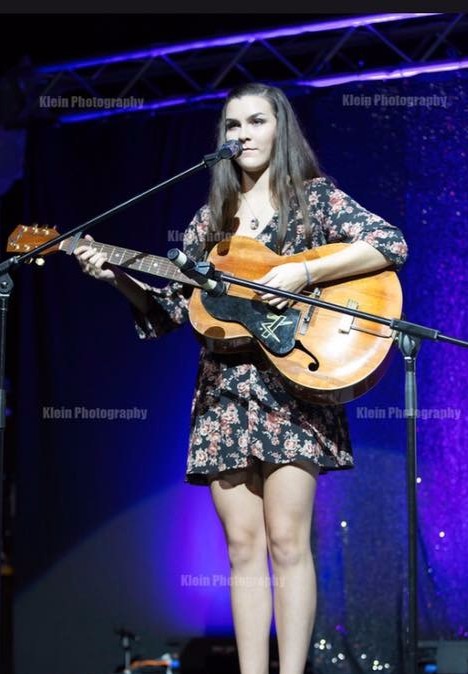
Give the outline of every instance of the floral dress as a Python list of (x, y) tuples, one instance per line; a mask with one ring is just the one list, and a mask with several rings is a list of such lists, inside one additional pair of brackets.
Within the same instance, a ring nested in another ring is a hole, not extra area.
[[(202, 346), (191, 415), (191, 428), (186, 477), (187, 483), (208, 485), (211, 478), (221, 471), (240, 469), (259, 462), (282, 464), (301, 460), (309, 461), (319, 466), (320, 472), (353, 467), (353, 459), (344, 407), (340, 405), (315, 405), (292, 396), (279, 375), (254, 354), (226, 355), (214, 354)], [(309, 207), (309, 215), (312, 228), (312, 247), (335, 242), (352, 243), (362, 239), (376, 248), (398, 269), (407, 258), (407, 245), (400, 230), (364, 208), (323, 176), (305, 182), (304, 186)], [(136, 328), (140, 338), (158, 337), (188, 320), (188, 293), (179, 282), (172, 282), (162, 288), (145, 287), (151, 303), (146, 315), (133, 308)], [(210, 217), (209, 207), (203, 206), (197, 212), (184, 234), (184, 250), (189, 256), (199, 259), (202, 255)], [(307, 246), (300, 212), (291, 207), (282, 255), (288, 256), (305, 250)], [(276, 237), (277, 213), (257, 237), (259, 241), (276, 251)]]

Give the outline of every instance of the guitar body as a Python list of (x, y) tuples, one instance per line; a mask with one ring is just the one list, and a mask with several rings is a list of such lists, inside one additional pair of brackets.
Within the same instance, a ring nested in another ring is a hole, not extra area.
[[(296, 302), (287, 310), (279, 311), (260, 301), (254, 290), (231, 284), (226, 295), (219, 298), (211, 297), (199, 289), (194, 289), (189, 306), (189, 318), (195, 330), (210, 350), (221, 353), (260, 348), (266, 357), (284, 378), (295, 395), (320, 404), (338, 404), (347, 402), (365, 393), (381, 379), (388, 364), (394, 334), (388, 327), (328, 310)], [(400, 318), (402, 309), (402, 295), (400, 283), (395, 271), (386, 270), (326, 283), (308, 293), (325, 301), (390, 318)], [(278, 255), (258, 241), (249, 237), (236, 236), (216, 244), (208, 257), (218, 270), (248, 280), (259, 279), (275, 266), (290, 262), (310, 260), (337, 252), (351, 244), (330, 244), (287, 257)]]

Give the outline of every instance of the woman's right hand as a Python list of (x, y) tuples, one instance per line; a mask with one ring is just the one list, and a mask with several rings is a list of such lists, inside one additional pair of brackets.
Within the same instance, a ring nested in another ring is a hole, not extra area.
[[(80, 245), (75, 249), (74, 254), (83, 272), (99, 280), (102, 280), (114, 284), (116, 280), (116, 274), (113, 266), (108, 263), (108, 259), (106, 254), (98, 251), (91, 246)], [(94, 240), (88, 233), (85, 237), (91, 244)]]

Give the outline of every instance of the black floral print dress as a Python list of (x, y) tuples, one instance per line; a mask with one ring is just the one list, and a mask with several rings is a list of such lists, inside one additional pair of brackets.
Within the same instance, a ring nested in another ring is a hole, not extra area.
[[(186, 481), (195, 484), (206, 485), (214, 475), (222, 471), (244, 468), (259, 461), (280, 464), (305, 459), (318, 465), (321, 472), (353, 467), (353, 459), (344, 407), (340, 405), (315, 405), (293, 397), (280, 376), (252, 354), (226, 355), (213, 354), (202, 346), (198, 374), (192, 407), (190, 441), (187, 466)], [(304, 182), (312, 227), (313, 247), (335, 242), (352, 243), (362, 239), (377, 249), (399, 269), (407, 257), (407, 246), (400, 230), (364, 208), (333, 184), (328, 178), (322, 177)], [(142, 338), (158, 337), (188, 320), (188, 298), (180, 283), (172, 282), (163, 288), (145, 287), (150, 299), (150, 311), (145, 315), (134, 309), (137, 333)], [(198, 210), (184, 235), (184, 250), (191, 257), (200, 258), (207, 232), (210, 214), (207, 205)], [(291, 208), (282, 254), (287, 256), (307, 249), (300, 213)], [(275, 251), (277, 217), (276, 213), (257, 239)]]

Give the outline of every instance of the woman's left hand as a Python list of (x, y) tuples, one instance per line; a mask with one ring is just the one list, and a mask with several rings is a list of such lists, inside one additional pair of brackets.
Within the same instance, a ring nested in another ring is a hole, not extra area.
[[(301, 291), (307, 284), (307, 273), (303, 262), (297, 262), (295, 263), (286, 263), (276, 266), (261, 278), (254, 280), (257, 282), (270, 286), (270, 287), (297, 293)], [(290, 300), (267, 293), (263, 294), (259, 293), (262, 300), (268, 302), (270, 306), (275, 306), (279, 309), (285, 308)]]

